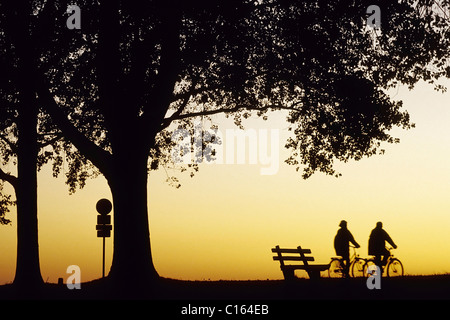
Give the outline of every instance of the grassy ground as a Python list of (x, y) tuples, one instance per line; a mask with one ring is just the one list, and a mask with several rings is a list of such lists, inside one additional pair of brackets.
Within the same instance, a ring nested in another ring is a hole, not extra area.
[(259, 301), (276, 300), (280, 301), (291, 300), (375, 300), (416, 300), (450, 300), (450, 275), (436, 275), (432, 276), (407, 276), (399, 278), (381, 278), (381, 289), (368, 290), (365, 278), (343, 279), (335, 279), (323, 278), (315, 281), (307, 279), (300, 279), (290, 282), (279, 280), (255, 281), (184, 281), (168, 279), (162, 279), (157, 283), (150, 286), (141, 285), (139, 290), (132, 288), (116, 288), (105, 280), (98, 280), (81, 284), (81, 290), (69, 290), (65, 285), (47, 284), (38, 289), (27, 292), (10, 285), (0, 286), (0, 300), (40, 299), (45, 300), (93, 300), (130, 299), (167, 301), (200, 300), (246, 300)]

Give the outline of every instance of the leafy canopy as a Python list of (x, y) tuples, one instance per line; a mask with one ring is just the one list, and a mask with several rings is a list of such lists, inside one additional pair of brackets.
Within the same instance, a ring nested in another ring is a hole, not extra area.
[[(50, 91), (73, 126), (101, 150), (113, 155), (117, 153), (124, 141), (139, 141), (151, 156), (151, 169), (169, 163), (170, 130), (178, 127), (192, 129), (194, 119), (224, 113), (234, 118), (238, 126), (254, 112), (263, 117), (270, 110), (289, 110), (288, 121), (294, 134), (285, 146), (293, 152), (286, 162), (302, 169), (304, 179), (318, 171), (338, 176), (333, 167), (334, 161), (357, 160), (383, 151), (380, 146), (384, 142), (393, 143), (399, 141), (388, 132), (394, 127), (409, 128), (413, 126), (407, 112), (401, 110), (402, 101), (393, 101), (384, 91), (402, 83), (412, 88), (420, 80), (432, 82), (441, 77), (450, 77), (449, 56), (450, 40), (449, 17), (449, 1), (377, 1), (381, 11), (381, 30), (372, 30), (366, 26), (366, 9), (373, 3), (363, 0), (331, 1), (215, 0), (206, 2), (168, 1), (145, 1), (140, 3), (121, 1), (98, 2), (85, 0), (79, 3), (83, 19), (81, 31), (65, 29), (65, 17), (60, 15), (66, 3), (41, 2), (42, 15), (53, 16), (54, 25), (48, 26), (47, 38), (41, 41), (41, 62), (39, 67), (50, 85)], [(436, 89), (446, 90), (437, 84)]]

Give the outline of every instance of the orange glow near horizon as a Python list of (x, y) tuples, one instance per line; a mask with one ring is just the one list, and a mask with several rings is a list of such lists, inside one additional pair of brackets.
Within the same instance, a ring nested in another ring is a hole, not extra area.
[[(400, 144), (385, 146), (386, 154), (347, 163), (336, 163), (336, 168), (343, 176), (339, 178), (317, 174), (304, 181), (295, 168), (284, 163), (289, 153), (284, 147), (284, 139), (288, 136), (287, 125), (279, 115), (272, 113), (268, 121), (254, 120), (246, 128), (280, 129), (279, 171), (273, 175), (260, 175), (260, 165), (240, 164), (202, 164), (193, 179), (186, 174), (178, 174), (182, 186), (178, 189), (167, 185), (165, 171), (151, 171), (149, 178), (149, 221), (152, 250), (155, 266), (160, 276), (186, 280), (225, 280), (282, 279), (279, 264), (273, 261), (270, 249), (275, 246), (310, 248), (318, 263), (327, 263), (334, 255), (333, 240), (341, 219), (347, 220), (349, 229), (361, 246), (358, 253), (366, 258), (368, 238), (377, 221), (382, 221), (385, 228), (399, 247), (393, 253), (403, 261), (406, 274), (438, 274), (450, 272), (450, 200), (449, 194), (450, 172), (450, 93), (437, 93), (431, 86), (422, 84), (412, 91), (402, 88), (392, 94), (403, 102), (417, 128), (406, 131), (397, 128), (393, 136), (401, 138)], [(86, 187), (70, 196), (63, 180), (52, 178), (47, 166), (39, 174), (39, 236), (41, 271), (44, 281), (55, 283), (59, 277), (67, 278), (66, 268), (73, 264), (80, 266), (82, 282), (101, 277), (101, 260), (102, 240), (96, 237), (96, 217), (95, 204), (101, 198), (112, 199), (106, 181), (101, 177), (88, 182)], [(14, 209), (6, 216), (13, 221), (13, 226), (0, 226), (0, 285), (14, 280), (16, 249), (16, 218)], [(112, 238), (106, 238), (106, 272), (110, 269), (112, 253)], [(216, 122), (228, 127), (230, 122), (218, 117)]]

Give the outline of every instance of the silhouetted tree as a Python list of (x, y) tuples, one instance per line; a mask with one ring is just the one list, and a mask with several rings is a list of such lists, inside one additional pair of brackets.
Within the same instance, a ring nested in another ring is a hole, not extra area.
[(378, 1), (382, 13), (381, 30), (366, 30), (366, 9), (372, 4), (368, 1), (252, 1), (214, 0), (200, 3), (174, 0), (133, 2), (113, 0), (97, 1), (78, 1), (82, 18), (81, 30), (68, 30), (66, 26), (65, 3), (42, 2), (36, 15), (45, 17), (46, 25), (40, 31), (39, 51), (42, 60), (32, 69), (39, 97), (64, 134), (105, 176), (111, 189), (114, 205), (114, 252), (110, 278), (133, 283), (144, 283), (158, 276), (151, 257), (147, 205), (147, 176), (149, 156), (152, 170), (167, 159), (163, 157), (170, 141), (170, 130), (177, 127), (192, 128), (192, 119), (224, 113), (233, 117), (238, 125), (253, 112), (264, 117), (268, 110), (288, 110), (294, 136), (286, 145), (293, 151), (287, 162), (302, 169), (305, 179), (317, 170), (337, 176), (333, 168), (334, 160), (347, 161), (379, 153), (382, 142), (397, 142), (388, 132), (393, 127), (411, 128), (408, 112), (401, 111), (401, 102), (392, 101), (383, 90), (399, 84), (407, 84), (412, 87), (420, 80), (432, 81), (442, 76), (450, 76), (448, 64), (449, 42), (448, 1)]
[[(40, 271), (38, 239), (37, 196), (37, 172), (46, 162), (53, 161), (53, 173), (56, 177), (60, 172), (64, 154), (70, 166), (66, 178), (72, 192), (78, 185), (83, 186), (87, 176), (86, 172), (87, 164), (83, 156), (79, 155), (69, 142), (62, 140), (62, 134), (52, 123), (48, 115), (44, 113), (36, 94), (35, 78), (31, 76), (30, 72), (34, 67), (39, 59), (31, 44), (38, 29), (36, 25), (36, 18), (33, 14), (32, 7), (25, 2), (0, 3), (0, 39), (1, 53), (0, 64), (2, 71), (0, 93), (0, 223), (11, 223), (4, 216), (11, 205), (17, 204), (17, 256), (15, 277), (13, 283), (20, 288), (32, 290), (43, 283)], [(3, 189), (3, 182), (9, 183), (14, 189), (16, 201), (12, 201), (12, 196), (5, 193)], [(16, 174), (3, 170), (2, 166), (16, 167)]]
[[(7, 143), (10, 151), (4, 153), (7, 161), (14, 153), (17, 157), (17, 178), (13, 179), (11, 174), (6, 173), (2, 176), (6, 181), (10, 182), (14, 189), (17, 201), (17, 253), (16, 272), (14, 283), (31, 288), (43, 282), (40, 272), (38, 242), (37, 207), (37, 161), (38, 153), (37, 130), (38, 107), (36, 102), (35, 91), (32, 84), (34, 78), (28, 75), (29, 71), (33, 62), (30, 58), (28, 43), (29, 21), (27, 14), (27, 7), (18, 3), (14, 6), (9, 7), (9, 14), (6, 14), (5, 5), (1, 5), (2, 12), (3, 76), (2, 96), (10, 105), (3, 106), (10, 115), (2, 119), (3, 133), (2, 141)], [(28, 53), (21, 56), (14, 55), (14, 51)], [(4, 56), (11, 57), (6, 62)], [(5, 44), (10, 44), (9, 48)], [(15, 135), (11, 132), (15, 131)]]

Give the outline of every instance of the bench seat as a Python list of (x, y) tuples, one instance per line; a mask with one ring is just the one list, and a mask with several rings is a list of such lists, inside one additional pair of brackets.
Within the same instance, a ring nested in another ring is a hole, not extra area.
[[(273, 257), (273, 260), (280, 262), (280, 268), (282, 271), (285, 280), (290, 280), (295, 279), (295, 270), (304, 270), (307, 272), (310, 279), (316, 279), (320, 278), (320, 272), (328, 269), (330, 264), (316, 264), (312, 265), (307, 262), (310, 261), (314, 261), (314, 257), (304, 255), (312, 253), (310, 249), (302, 249), (300, 245), (296, 249), (292, 249), (280, 248), (278, 245), (274, 248), (272, 248), (272, 252), (276, 253), (277, 255)], [(294, 265), (290, 264), (286, 265), (284, 261), (300, 261), (304, 263), (301, 265)], [(297, 254), (295, 255), (282, 255), (285, 254)]]

